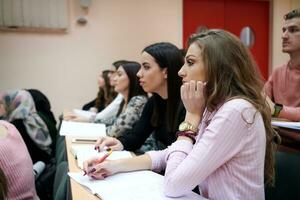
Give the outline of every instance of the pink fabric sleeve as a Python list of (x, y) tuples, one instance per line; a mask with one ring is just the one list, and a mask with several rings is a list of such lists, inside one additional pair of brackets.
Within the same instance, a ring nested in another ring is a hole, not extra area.
[(146, 153), (150, 156), (151, 160), (151, 170), (156, 172), (160, 172), (165, 169), (166, 165), (166, 161), (165, 158), (167, 153), (167, 149), (159, 151), (150, 151)]
[(178, 141), (174, 143), (168, 148), (167, 163), (164, 185), (164, 192), (166, 196), (178, 197), (193, 189), (215, 171), (240, 151), (247, 140), (248, 127), (242, 117), (241, 110), (244, 106), (234, 103), (225, 103), (216, 114), (213, 118), (210, 124), (206, 129), (197, 143), (193, 147), (191, 143), (187, 141)]

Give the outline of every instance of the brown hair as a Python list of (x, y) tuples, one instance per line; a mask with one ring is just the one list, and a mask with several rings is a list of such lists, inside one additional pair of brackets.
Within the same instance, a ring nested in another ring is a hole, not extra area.
[(99, 112), (99, 108), (103, 107), (101, 106), (105, 107), (113, 101), (113, 100), (117, 95), (118, 94), (114, 91), (114, 87), (110, 85), (108, 74), (109, 74), (109, 70), (105, 70), (102, 72), (102, 76), (104, 80), (104, 84), (103, 88), (98, 87), (100, 88), (99, 89), (96, 100), (95, 101), (95, 106), (98, 110)]
[(274, 138), (277, 134), (271, 125), (271, 111), (262, 92), (263, 88), (262, 78), (252, 57), (249, 51), (240, 41), (237, 37), (230, 33), (223, 30), (208, 30), (206, 32), (191, 36), (189, 40), (189, 45), (196, 43), (202, 51), (202, 57), (204, 64), (206, 67), (206, 76), (208, 81), (206, 85), (206, 105), (209, 111), (212, 111), (222, 104), (227, 101), (234, 98), (242, 98), (250, 102), (262, 116), (266, 133), (265, 175), (265, 182), (273, 184), (274, 182)]

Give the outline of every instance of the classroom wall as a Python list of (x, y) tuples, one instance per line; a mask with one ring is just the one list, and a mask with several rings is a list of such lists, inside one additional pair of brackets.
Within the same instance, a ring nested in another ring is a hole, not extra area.
[[(79, 0), (69, 0), (70, 14), (70, 27), (67, 33), (36, 33), (14, 32), (0, 32), (0, 91), (9, 88), (37, 88), (46, 93), (50, 100), (56, 117), (62, 112), (64, 108), (81, 108), (82, 105), (96, 96), (97, 92), (97, 77), (101, 69), (108, 68), (113, 61), (120, 59), (138, 60), (142, 49), (147, 45), (157, 42), (168, 41), (173, 43), (181, 48), (182, 32), (182, 0), (93, 0), (88, 10), (81, 8), (79, 4)], [(80, 16), (86, 16), (88, 22), (85, 26), (81, 26), (76, 23), (76, 19)]]
[[(37, 88), (44, 92), (49, 98), (56, 116), (60, 114), (64, 108), (78, 108), (96, 96), (97, 90), (97, 77), (101, 69), (108, 68), (112, 62), (118, 59), (129, 59), (138, 61), (141, 50), (148, 44), (161, 41), (169, 41), (182, 48), (182, 0), (93, 0), (91, 5), (87, 10), (80, 7), (79, 0), (69, 0), (69, 12), (70, 27), (66, 33), (32, 32), (0, 32), (0, 90), (15, 88)], [(281, 28), (283, 21), (282, 16), (290, 10), (294, 8), (300, 7), (300, 0), (273, 0), (271, 9), (270, 64), (270, 69), (288, 60), (288, 56), (281, 52)], [(75, 20), (80, 16), (85, 16), (89, 22), (84, 26), (78, 25)]]

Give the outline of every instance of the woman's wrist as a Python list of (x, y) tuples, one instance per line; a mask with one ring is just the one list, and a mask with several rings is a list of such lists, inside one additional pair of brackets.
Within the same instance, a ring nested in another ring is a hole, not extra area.
[(185, 118), (184, 122), (185, 121), (191, 124), (195, 127), (198, 127), (200, 123), (202, 116), (202, 115), (191, 113), (187, 112)]

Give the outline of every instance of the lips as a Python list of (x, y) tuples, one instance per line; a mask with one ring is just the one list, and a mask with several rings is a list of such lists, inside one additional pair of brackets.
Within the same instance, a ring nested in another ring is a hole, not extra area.
[(140, 86), (146, 85), (145, 84), (145, 82), (141, 81), (140, 82)]

